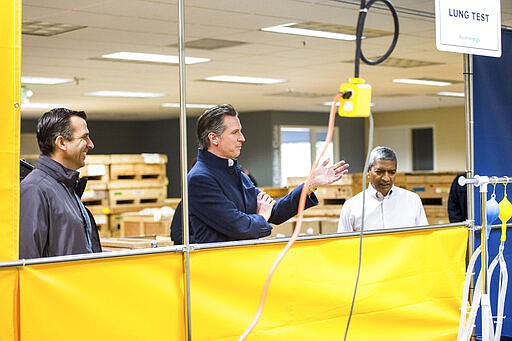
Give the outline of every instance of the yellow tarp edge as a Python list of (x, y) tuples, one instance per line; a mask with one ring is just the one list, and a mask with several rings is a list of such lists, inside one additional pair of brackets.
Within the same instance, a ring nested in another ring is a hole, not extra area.
[(18, 258), (19, 194), (19, 155), (20, 111), (19, 107), (20, 99), (21, 46), (21, 0), (2, 0), (1, 4), (0, 19), (0, 88), (2, 92), (0, 99), (0, 147), (0, 255), (0, 261), (13, 260)]

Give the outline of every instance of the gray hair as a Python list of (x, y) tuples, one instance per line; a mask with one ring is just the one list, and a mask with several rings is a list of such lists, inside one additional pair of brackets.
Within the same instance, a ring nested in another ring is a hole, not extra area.
[(377, 146), (371, 151), (369, 159), (369, 166), (368, 170), (370, 170), (374, 165), (377, 160), (388, 160), (397, 162), (397, 158), (395, 152), (390, 148), (382, 146)]
[(209, 133), (212, 132), (219, 136), (225, 131), (224, 118), (226, 116), (238, 116), (238, 114), (234, 108), (229, 104), (221, 104), (213, 107), (207, 110), (198, 118), (197, 123), (197, 130), (196, 132), (200, 149), (207, 150), (210, 144), (208, 136)]

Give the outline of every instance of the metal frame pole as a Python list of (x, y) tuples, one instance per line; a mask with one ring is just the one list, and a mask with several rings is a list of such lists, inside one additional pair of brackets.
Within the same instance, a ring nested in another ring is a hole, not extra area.
[(181, 182), (182, 204), (183, 241), (185, 247), (183, 255), (185, 295), (185, 327), (188, 341), (192, 341), (191, 318), (191, 307), (190, 276), (190, 256), (189, 233), (188, 205), (187, 158), (187, 144), (186, 99), (185, 46), (185, 27), (184, 0), (178, 0), (179, 44), (179, 71), (180, 105), (180, 141), (181, 163)]

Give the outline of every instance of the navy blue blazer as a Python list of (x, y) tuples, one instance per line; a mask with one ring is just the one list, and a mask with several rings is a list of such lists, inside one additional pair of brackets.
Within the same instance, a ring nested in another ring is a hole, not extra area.
[[(253, 183), (248, 176), (241, 171), (241, 167), (237, 165), (237, 160), (220, 158), (209, 152), (201, 149), (198, 152), (198, 160), (188, 175), (189, 207), (189, 229), (190, 243), (203, 243), (229, 241), (261, 238), (270, 235), (272, 228), (269, 223), (281, 224), (297, 214), (300, 197), (303, 185), (298, 187), (284, 197), (279, 199), (274, 206), (268, 222), (260, 215), (256, 213), (257, 205), (257, 196), (260, 191)], [(171, 224), (171, 237), (175, 244), (182, 244), (182, 211), (180, 202), (177, 208)], [(318, 204), (317, 197), (313, 193), (307, 198), (305, 208), (309, 208)]]

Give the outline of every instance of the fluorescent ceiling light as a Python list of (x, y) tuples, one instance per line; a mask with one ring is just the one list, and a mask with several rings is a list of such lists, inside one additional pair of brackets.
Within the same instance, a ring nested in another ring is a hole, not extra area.
[[(102, 54), (101, 58), (106, 59), (127, 61), (144, 62), (156, 63), (175, 64), (179, 64), (179, 58), (178, 56), (159, 54), (140, 53), (134, 52), (117, 52), (109, 54), (103, 55)], [(212, 59), (207, 58), (189, 57), (185, 57), (185, 64), (194, 64), (208, 62)]]
[[(197, 104), (187, 103), (186, 106), (187, 108), (196, 109), (207, 109), (215, 106), (215, 104)], [(161, 106), (161, 107), (166, 108), (179, 108), (181, 104), (177, 103), (163, 103)]]
[(439, 92), (436, 94), (440, 96), (455, 97), (463, 97), (466, 95), (462, 92)]
[(43, 103), (22, 103), (21, 105), (21, 109), (47, 109), (60, 108), (65, 107), (61, 104)]
[(48, 85), (52, 85), (69, 83), (74, 82), (74, 78), (65, 78), (43, 77), (38, 77), (22, 76), (21, 79), (21, 83), (24, 84), (33, 84)]
[(287, 80), (281, 79), (264, 78), (258, 77), (237, 76), (223, 75), (213, 76), (204, 79), (208, 81), (229, 82), (239, 83), (260, 84), (273, 84), (282, 83)]
[(89, 92), (84, 94), (85, 96), (108, 97), (113, 97), (134, 98), (154, 98), (161, 97), (165, 96), (165, 93), (157, 93), (139, 92), (117, 91), (96, 91), (92, 92)]
[(447, 81), (432, 80), (422, 79), (393, 79), (394, 84), (395, 83), (412, 84), (418, 85), (439, 86), (447, 86), (452, 84), (451, 82)]
[(296, 35), (316, 37), (323, 38), (352, 41), (356, 40), (356, 36), (347, 34), (337, 33), (317, 30), (289, 27), (297, 24), (295, 23), (289, 23), (287, 24), (279, 25), (260, 29), (263, 31), (281, 33)]

